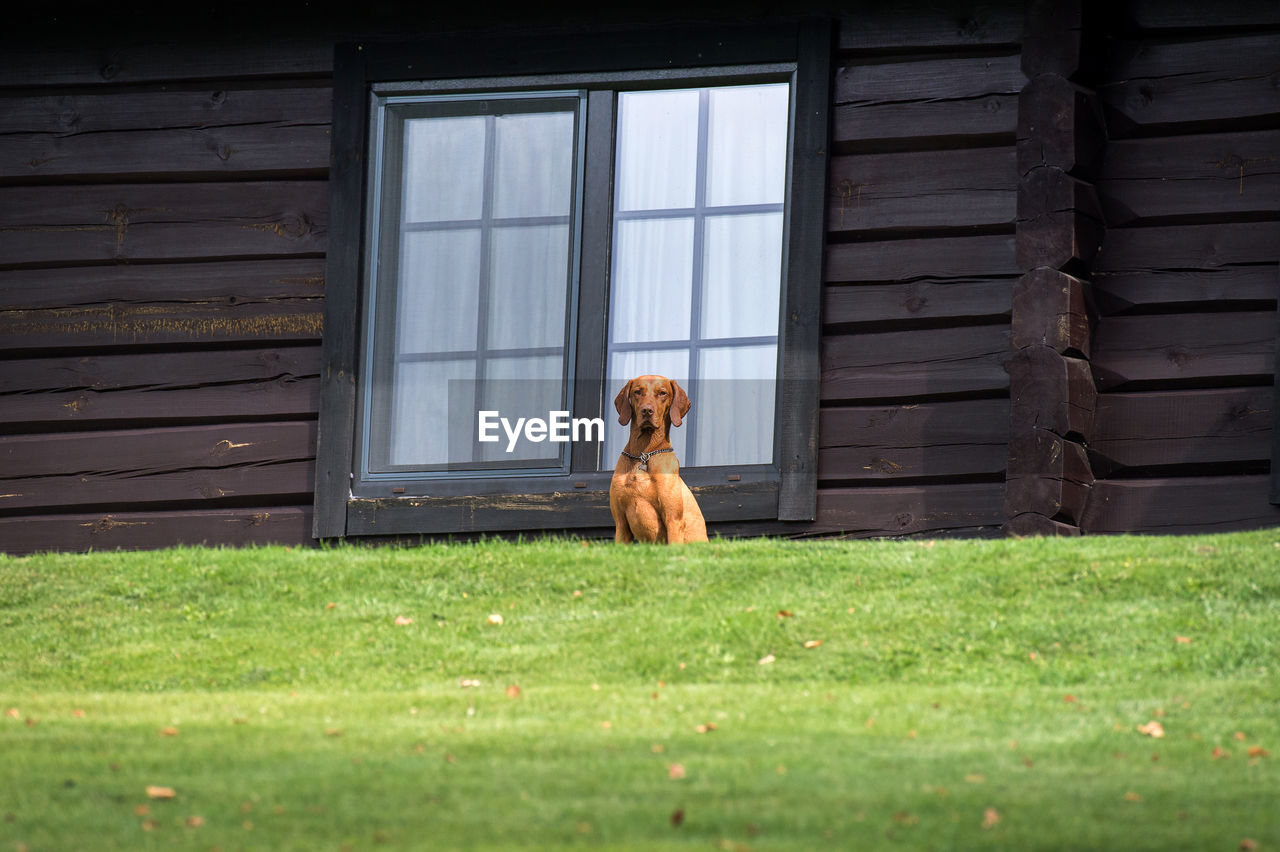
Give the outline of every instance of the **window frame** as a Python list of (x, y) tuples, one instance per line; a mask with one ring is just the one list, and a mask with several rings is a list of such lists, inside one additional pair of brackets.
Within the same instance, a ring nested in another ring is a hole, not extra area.
[[(608, 505), (609, 470), (595, 471), (595, 442), (572, 444), (570, 473), (431, 481), (431, 496), (414, 495), (394, 480), (357, 484), (362, 339), (368, 321), (364, 308), (370, 161), (370, 105), (374, 90), (500, 88), (501, 82), (564, 91), (576, 80), (597, 79), (611, 88), (588, 90), (584, 187), (604, 185), (608, 191), (584, 193), (576, 325), (577, 362), (569, 366), (579, 378), (603, 374), (603, 365), (589, 362), (605, 351), (612, 212), (612, 150), (617, 90), (691, 81), (695, 85), (748, 82), (755, 72), (777, 78), (785, 66), (793, 89), (789, 192), (786, 199), (778, 384), (775, 414), (775, 461), (771, 464), (682, 470), (710, 522), (806, 521), (815, 518), (819, 363), (818, 350), (823, 250), (832, 24), (823, 18), (752, 25), (621, 31), (586, 35), (453, 37), (412, 42), (348, 43), (335, 46), (333, 148), (330, 175), (330, 224), (313, 533), (317, 538), (611, 527)], [(598, 381), (577, 381), (573, 387), (574, 416), (594, 411), (608, 418), (613, 391)], [(608, 157), (590, 146), (603, 138), (609, 142)]]

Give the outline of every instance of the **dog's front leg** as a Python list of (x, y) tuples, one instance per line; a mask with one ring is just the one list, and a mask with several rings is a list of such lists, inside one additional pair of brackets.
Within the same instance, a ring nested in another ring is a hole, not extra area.
[(659, 476), (658, 502), (665, 531), (667, 543), (682, 543), (686, 541), (683, 494), (680, 487), (681, 481), (677, 475), (667, 474)]

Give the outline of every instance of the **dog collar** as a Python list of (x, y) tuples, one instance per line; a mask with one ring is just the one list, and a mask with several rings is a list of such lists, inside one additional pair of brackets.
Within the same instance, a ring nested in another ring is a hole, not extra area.
[(647, 465), (650, 457), (657, 454), (669, 452), (674, 452), (674, 448), (668, 448), (660, 449), (644, 453), (637, 456), (629, 453), (624, 450), (620, 451), (622, 455), (634, 460), (641, 462), (642, 465)]

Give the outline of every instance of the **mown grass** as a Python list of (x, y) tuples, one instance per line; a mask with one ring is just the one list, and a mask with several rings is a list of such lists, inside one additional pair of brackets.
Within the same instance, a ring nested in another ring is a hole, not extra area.
[[(630, 547), (551, 540), (395, 548), (205, 550), (0, 558), (0, 840), (0, 849), (666, 848), (1195, 849), (1280, 848), (1280, 530), (1208, 537), (942, 542), (722, 541), (680, 548)], [(171, 787), (174, 798), (150, 798), (148, 786)], [(1138, 732), (1154, 720), (1163, 737)]]

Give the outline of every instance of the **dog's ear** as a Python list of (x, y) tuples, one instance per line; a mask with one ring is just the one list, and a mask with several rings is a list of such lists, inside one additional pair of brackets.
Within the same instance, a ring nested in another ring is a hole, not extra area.
[(614, 403), (618, 413), (619, 417), (618, 421), (620, 425), (628, 425), (632, 417), (633, 412), (629, 397), (631, 385), (630, 379), (623, 387), (616, 397)]
[(673, 398), (669, 410), (669, 414), (672, 425), (677, 427), (681, 425), (684, 417), (691, 408), (691, 402), (685, 391), (673, 380), (669, 380), (673, 394)]

